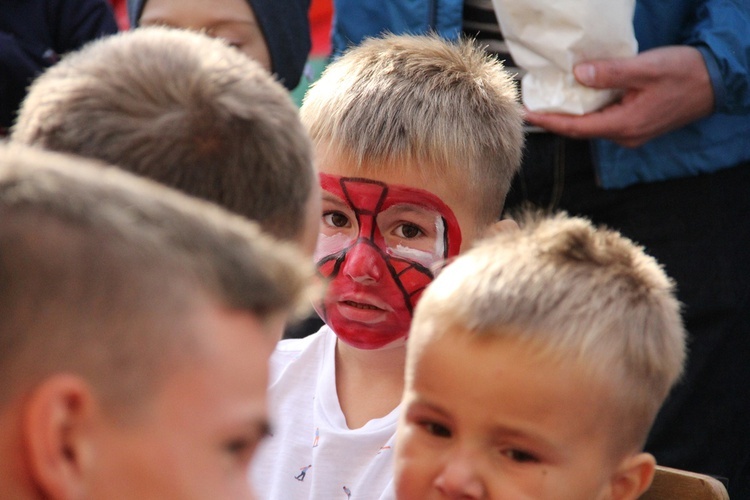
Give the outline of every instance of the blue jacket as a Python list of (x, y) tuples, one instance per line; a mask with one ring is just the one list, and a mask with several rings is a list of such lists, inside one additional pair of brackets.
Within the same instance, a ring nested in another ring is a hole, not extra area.
[[(750, 35), (750, 2), (746, 0), (637, 0), (634, 23), (640, 51), (667, 45), (691, 45), (701, 51), (709, 71), (716, 99), (715, 114), (657, 138), (638, 148), (624, 148), (606, 140), (595, 140), (593, 153), (601, 186), (608, 188), (618, 188), (642, 182), (650, 182), (711, 172), (750, 161)], [(432, 30), (449, 39), (456, 39), (461, 32), (462, 0), (334, 0), (335, 15), (332, 35), (335, 52), (341, 52), (348, 44), (359, 43), (364, 37), (377, 35), (385, 31), (397, 33), (422, 33)]]
[(0, 128), (8, 128), (15, 117), (16, 111), (26, 93), (26, 89), (35, 76), (56, 62), (61, 55), (79, 48), (88, 41), (117, 31), (117, 25), (111, 8), (106, 0), (4, 0), (0, 9)]
[(433, 31), (450, 40), (456, 40), (461, 32), (463, 2), (459, 0), (334, 0), (334, 16), (332, 24), (332, 45), (334, 54), (339, 54), (350, 45), (357, 44), (367, 37), (376, 36), (386, 31), (399, 34), (408, 33), (418, 34)]

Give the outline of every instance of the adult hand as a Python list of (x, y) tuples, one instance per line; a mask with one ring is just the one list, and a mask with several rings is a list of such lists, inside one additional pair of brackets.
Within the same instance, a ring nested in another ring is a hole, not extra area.
[(713, 88), (701, 53), (695, 48), (687, 46), (666, 46), (643, 52), (632, 58), (588, 61), (575, 66), (574, 71), (577, 80), (588, 87), (604, 89), (610, 88), (619, 89), (623, 92), (621, 100), (597, 111), (580, 116), (562, 114), (526, 112), (526, 121), (558, 134), (576, 138), (606, 138), (626, 147), (637, 147), (658, 136), (711, 114), (714, 108)]

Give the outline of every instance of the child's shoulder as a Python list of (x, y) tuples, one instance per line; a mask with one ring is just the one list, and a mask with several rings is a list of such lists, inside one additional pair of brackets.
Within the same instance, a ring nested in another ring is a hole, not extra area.
[(335, 347), (335, 334), (327, 325), (323, 325), (319, 331), (315, 333), (302, 338), (288, 339), (281, 340), (277, 345), (271, 358), (271, 367), (272, 373), (277, 373), (291, 365), (300, 364), (314, 364), (326, 358), (326, 352)]
[(318, 331), (314, 333), (301, 338), (282, 339), (276, 346), (274, 355), (287, 353), (292, 354), (299, 353), (326, 344), (326, 340), (330, 340), (330, 336), (335, 336), (332, 330), (326, 325), (323, 325)]
[(269, 368), (269, 388), (272, 400), (277, 396), (281, 400), (293, 400), (299, 391), (315, 391), (318, 383), (323, 378), (333, 379), (334, 375), (336, 336), (328, 326), (324, 325), (318, 332), (300, 339), (289, 339), (280, 341), (270, 359)]

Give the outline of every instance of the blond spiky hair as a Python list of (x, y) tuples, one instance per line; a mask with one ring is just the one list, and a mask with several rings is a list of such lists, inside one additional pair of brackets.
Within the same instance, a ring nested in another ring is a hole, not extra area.
[(621, 426), (616, 435), (626, 447), (641, 446), (660, 406), (681, 373), (685, 357), (685, 333), (672, 283), (657, 262), (631, 241), (614, 231), (595, 227), (587, 220), (560, 214), (552, 217), (526, 216), (520, 231), (504, 233), (484, 241), (449, 265), (428, 288), (416, 309), (409, 340), (409, 358), (407, 372), (421, 346), (435, 336), (455, 331), (471, 332), (483, 336), (493, 336), (530, 343), (546, 362), (575, 363), (586, 375), (610, 389), (612, 407), (618, 408)]
[(476, 213), (483, 222), (491, 222), (499, 217), (512, 178), (520, 166), (523, 145), (522, 114), (514, 83), (499, 61), (486, 53), (469, 39), (451, 43), (434, 36), (388, 35), (382, 38), (368, 39), (332, 63), (308, 92), (301, 107), (301, 117), (315, 144), (347, 160), (357, 169), (364, 163), (399, 169), (404, 167), (422, 169), (422, 175), (428, 177), (448, 175), (457, 180), (457, 189), (465, 185), (465, 195), (477, 200)]

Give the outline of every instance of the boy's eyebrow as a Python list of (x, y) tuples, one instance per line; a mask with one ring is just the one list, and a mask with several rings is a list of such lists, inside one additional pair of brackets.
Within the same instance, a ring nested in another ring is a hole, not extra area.
[(440, 215), (437, 211), (431, 208), (421, 206), (416, 204), (403, 203), (401, 204), (396, 204), (383, 211), (392, 211), (400, 214), (403, 213), (414, 213), (420, 215), (431, 216)]
[(556, 443), (532, 431), (522, 430), (517, 428), (500, 425), (496, 425), (491, 428), (490, 433), (493, 439), (500, 440), (508, 438), (508, 437), (517, 438), (533, 441), (536, 446), (541, 446), (543, 450), (550, 454), (554, 453), (556, 449), (559, 450), (559, 445)]
[(331, 193), (324, 191), (323, 190), (322, 197), (323, 201), (325, 201), (336, 204), (341, 206), (348, 207), (349, 205), (343, 200), (339, 197)]
[(439, 414), (445, 418), (450, 418), (451, 416), (447, 411), (433, 403), (425, 399), (422, 395), (418, 395), (411, 401), (410, 401), (407, 407), (407, 412), (415, 406), (423, 407), (429, 410)]
[[(520, 429), (499, 424), (495, 424), (489, 429), (491, 437), (495, 440), (500, 441), (509, 437), (523, 439), (532, 441), (536, 447), (540, 447), (543, 452), (549, 457), (553, 459), (559, 455), (560, 451), (560, 445), (534, 432)], [(427, 409), (434, 412), (447, 419), (452, 419), (450, 413), (433, 403), (425, 399), (422, 395), (417, 395), (406, 407), (407, 413), (416, 406)]]
[[(384, 211), (399, 213), (414, 213), (418, 215), (434, 216), (440, 213), (431, 208), (425, 207), (416, 204), (404, 203), (391, 206)], [(324, 201), (339, 205), (343, 207), (349, 207), (349, 205), (343, 200), (334, 194), (324, 191), (322, 195), (323, 202)]]

